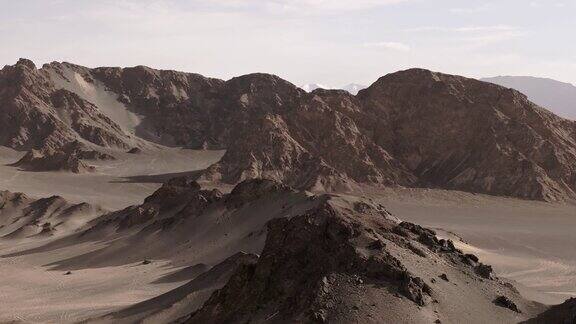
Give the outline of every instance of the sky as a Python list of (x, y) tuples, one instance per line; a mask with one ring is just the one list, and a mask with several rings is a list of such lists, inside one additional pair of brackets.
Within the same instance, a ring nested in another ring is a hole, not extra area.
[(145, 65), (156, 68), (194, 72), (223, 79), (254, 72), (263, 72), (275, 74), (296, 84), (315, 83), (336, 87), (351, 83), (370, 84), (385, 74), (414, 67), (478, 78), (502, 75), (526, 75), (552, 78), (576, 84), (576, 0), (186, 0), (0, 0), (0, 65), (12, 65), (21, 57), (29, 58), (39, 65), (53, 61), (66, 61), (91, 67)]

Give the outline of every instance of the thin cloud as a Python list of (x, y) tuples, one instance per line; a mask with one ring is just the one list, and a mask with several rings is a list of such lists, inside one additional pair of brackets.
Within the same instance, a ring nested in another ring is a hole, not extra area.
[(473, 36), (462, 38), (463, 41), (469, 43), (470, 47), (475, 48), (486, 46), (491, 44), (503, 42), (518, 38), (524, 36), (524, 33), (519, 31), (504, 31), (502, 32), (492, 33)]
[(371, 42), (367, 43), (364, 43), (363, 46), (367, 48), (375, 48), (392, 50), (396, 51), (407, 52), (411, 50), (410, 46), (406, 44), (398, 42)]
[(404, 30), (410, 32), (444, 32), (463, 33), (486, 32), (516, 31), (520, 29), (517, 27), (505, 25), (494, 25), (492, 26), (471, 26), (453, 27), (431, 26), (427, 26), (411, 28)]
[(490, 5), (486, 4), (483, 5), (474, 7), (465, 7), (453, 8), (449, 9), (450, 12), (454, 14), (473, 14), (487, 11), (490, 9)]
[(566, 3), (562, 1), (542, 1), (534, 0), (529, 3), (529, 6), (533, 8), (550, 7), (562, 8), (566, 7)]
[(283, 12), (307, 14), (312, 13), (322, 13), (341, 12), (370, 9), (380, 7), (413, 1), (415, 0), (356, 0), (352, 1), (348, 0), (270, 0), (266, 1), (258, 0), (209, 0), (205, 3), (214, 9), (223, 8), (247, 8), (263, 10), (274, 12)]

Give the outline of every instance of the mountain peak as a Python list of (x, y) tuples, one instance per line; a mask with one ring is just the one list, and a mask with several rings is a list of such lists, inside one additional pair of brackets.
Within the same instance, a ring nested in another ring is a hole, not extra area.
[(25, 58), (21, 58), (17, 61), (16, 65), (19, 66), (24, 66), (30, 69), (36, 69), (36, 66), (33, 61), (30, 60)]

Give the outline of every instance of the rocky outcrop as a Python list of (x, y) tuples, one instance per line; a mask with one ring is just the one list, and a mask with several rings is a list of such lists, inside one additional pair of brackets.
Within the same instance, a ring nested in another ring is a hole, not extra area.
[[(267, 179), (253, 179), (242, 181), (229, 194), (203, 188), (189, 177), (171, 179), (139, 205), (98, 217), (58, 243), (63, 245), (108, 242), (103, 247), (81, 258), (74, 257), (56, 266), (56, 270), (74, 272), (89, 268), (131, 264), (144, 267), (158, 266), (162, 259), (180, 269), (166, 276), (165, 280), (190, 272), (189, 281), (166, 293), (94, 320), (130, 323), (141, 321), (158, 322), (220, 323), (311, 322), (347, 323), (355, 321), (365, 323), (432, 323), (436, 320), (444, 322), (503, 323), (516, 322), (536, 316), (543, 308), (524, 299), (512, 286), (494, 275), (476, 256), (462, 253), (450, 240), (438, 238), (434, 231), (411, 223), (399, 221), (381, 205), (366, 199), (331, 194), (313, 195)], [(494, 303), (498, 296), (506, 296), (522, 313), (517, 313)], [(127, 257), (118, 257), (121, 250)]]
[(94, 170), (93, 166), (87, 164), (85, 160), (111, 160), (116, 159), (111, 155), (94, 150), (88, 148), (76, 141), (57, 148), (46, 147), (39, 150), (30, 150), (18, 161), (12, 165), (28, 171), (66, 171), (74, 173), (81, 173), (90, 172)]
[(506, 296), (498, 296), (494, 301), (494, 303), (498, 306), (506, 308), (518, 313), (521, 313), (516, 304)]
[(187, 177), (178, 177), (170, 180), (144, 200), (143, 204), (130, 207), (104, 215), (93, 223), (86, 233), (90, 232), (99, 227), (112, 226), (119, 231), (141, 226), (160, 227), (165, 228), (170, 227), (203, 214), (208, 208), (223, 208), (229, 212), (240, 209), (253, 202), (284, 196), (291, 193), (296, 193), (292, 188), (270, 180), (262, 179), (251, 179), (241, 182), (228, 194), (224, 194), (216, 189), (204, 189), (195, 181)]
[(84, 173), (93, 171), (93, 168), (85, 163), (77, 156), (72, 153), (47, 148), (43, 150), (32, 150), (28, 152), (18, 161), (12, 165), (28, 171), (66, 171), (74, 173)]

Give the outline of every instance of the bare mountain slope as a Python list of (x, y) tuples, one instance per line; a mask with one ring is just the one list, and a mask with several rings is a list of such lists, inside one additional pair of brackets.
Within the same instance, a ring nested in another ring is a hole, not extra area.
[(521, 323), (526, 324), (571, 324), (576, 322), (576, 299), (571, 298), (562, 304), (554, 306), (545, 312), (534, 318)]
[[(355, 97), (343, 91), (317, 90), (308, 95), (298, 93), (299, 101), (295, 103), (281, 96), (292, 86), (278, 82), (268, 82), (275, 87), (271, 89), (254, 86), (256, 76), (245, 76), (243, 86), (245, 93), (237, 92), (244, 111), (251, 111), (252, 122), (239, 123), (229, 128), (240, 129), (228, 144), (228, 150), (222, 161), (208, 170), (206, 177), (233, 183), (248, 177), (264, 176), (306, 188), (313, 188), (321, 182), (320, 188), (331, 189), (356, 182), (377, 184), (437, 187), (532, 199), (559, 200), (576, 197), (576, 166), (572, 163), (576, 158), (576, 123), (560, 118), (530, 102), (519, 92), (471, 79), (414, 69), (385, 76)], [(271, 93), (279, 94), (276, 105), (264, 104), (260, 100)], [(263, 115), (262, 107), (267, 107), (265, 116), (257, 119), (252, 116)], [(311, 179), (309, 174), (320, 175), (322, 179)], [(301, 181), (301, 175), (314, 181)], [(239, 114), (233, 120), (242, 120), (243, 115)], [(318, 172), (319, 165), (328, 171)], [(340, 185), (327, 185), (335, 182)]]

